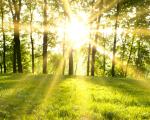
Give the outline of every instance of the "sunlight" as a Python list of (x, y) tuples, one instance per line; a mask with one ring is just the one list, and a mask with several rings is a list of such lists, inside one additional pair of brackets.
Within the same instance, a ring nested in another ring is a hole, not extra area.
[(88, 25), (86, 21), (88, 19), (88, 15), (85, 13), (81, 13), (78, 15), (72, 15), (72, 16), (69, 21), (68, 20), (65, 27), (60, 24), (58, 27), (57, 33), (58, 31), (58, 36), (62, 39), (63, 39), (64, 33), (65, 33), (68, 39), (68, 43), (75, 49), (79, 48), (89, 41), (89, 32), (90, 30)]
[(67, 29), (68, 37), (69, 37), (71, 41), (71, 45), (72, 44), (74, 48), (79, 48), (84, 44), (88, 42), (88, 34), (89, 36), (88, 32), (89, 34), (87, 26), (83, 23), (82, 22), (82, 21), (77, 20), (79, 19), (73, 18), (69, 24), (68, 23)]
[[(90, 83), (87, 82), (85, 78), (80, 79), (82, 80), (77, 79), (79, 80), (72, 80), (72, 85), (74, 85), (76, 89), (75, 93), (79, 95), (77, 96), (76, 97), (76, 104), (80, 106), (79, 108), (81, 113), (83, 112), (83, 114), (89, 110), (89, 105), (91, 101), (90, 102), (91, 98), (90, 100), (90, 94), (86, 91), (88, 91), (88, 86), (89, 88)], [(86, 119), (86, 116), (85, 117)]]
[[(129, 64), (127, 66), (127, 61), (123, 61), (120, 59), (118, 54), (116, 53), (115, 59), (116, 65), (121, 67), (123, 65), (124, 66), (123, 69), (127, 69), (125, 71), (127, 70), (128, 75), (130, 76), (130, 75), (135, 77), (137, 79), (143, 80), (146, 78), (143, 77), (143, 73), (139, 71), (140, 73), (139, 75), (136, 69), (136, 67), (132, 66)], [(98, 52), (102, 55), (103, 55), (107, 56), (111, 61), (113, 59), (113, 55), (112, 52), (110, 52), (106, 50), (105, 50), (100, 46), (93, 43), (96, 47), (97, 51)]]
[(97, 50), (100, 54), (105, 55), (111, 59), (112, 61), (113, 57), (113, 54), (112, 53), (105, 50), (101, 47), (99, 46), (97, 46)]
[(110, 28), (101, 29), (98, 31), (107, 36), (108, 35), (112, 35), (113, 33), (113, 28), (109, 27)]
[[(99, 32), (106, 36), (109, 36), (114, 34), (114, 31), (112, 27), (108, 27), (110, 28), (100, 29)], [(122, 28), (118, 28), (117, 30), (117, 34), (120, 35), (124, 32), (124, 29)]]

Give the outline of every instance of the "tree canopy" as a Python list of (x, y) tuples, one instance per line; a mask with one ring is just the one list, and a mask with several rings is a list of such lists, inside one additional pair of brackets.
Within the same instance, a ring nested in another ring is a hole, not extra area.
[(79, 75), (104, 76), (136, 76), (149, 77), (150, 67), (150, 12), (150, 0), (83, 0), (18, 0), (0, 0), (0, 17), (1, 21), (0, 26), (0, 55), (1, 59), (0, 63), (2, 72), (7, 73), (13, 72), (41, 73)]

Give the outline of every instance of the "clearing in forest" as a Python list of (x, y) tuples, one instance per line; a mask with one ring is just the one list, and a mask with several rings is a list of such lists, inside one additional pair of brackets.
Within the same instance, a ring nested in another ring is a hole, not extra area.
[(127, 79), (116, 78), (84, 77), (71, 77), (67, 76), (63, 77), (47, 75), (29, 75), (31, 74), (24, 75), (20, 74), (14, 75), (0, 75), (0, 119), (13, 120), (17, 119), (34, 120), (38, 119), (39, 120), (92, 120), (120, 120), (129, 119), (133, 120), (142, 119), (150, 120), (150, 86), (148, 86), (148, 80), (143, 81), (139, 80)]

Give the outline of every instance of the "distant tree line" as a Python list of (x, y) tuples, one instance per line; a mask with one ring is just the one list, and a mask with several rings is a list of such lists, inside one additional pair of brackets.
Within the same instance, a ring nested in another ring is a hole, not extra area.
[[(83, 55), (86, 74), (88, 76), (121, 76), (125, 77), (129, 75), (141, 75), (148, 76), (150, 71), (150, 8), (150, 1), (148, 0), (75, 0), (62, 1), (56, 0), (0, 0), (0, 20), (1, 18), (0, 29), (0, 54), (1, 58), (0, 60), (1, 72), (8, 73), (12, 72), (15, 73), (31, 72), (33, 73), (38, 72), (55, 74), (59, 73), (63, 74), (75, 75), (77, 69), (75, 61), (77, 59), (76, 52), (73, 48), (66, 43), (67, 36), (64, 31), (64, 37), (60, 42), (58, 39), (59, 37), (57, 33), (57, 25), (61, 23), (59, 21), (63, 20), (64, 27), (66, 22), (71, 18), (71, 10), (73, 13), (80, 12), (80, 9), (90, 14), (88, 22), (91, 29), (90, 36), (90, 42), (85, 44), (80, 51)], [(57, 46), (61, 47), (60, 51), (54, 52), (53, 48), (56, 48)], [(109, 28), (113, 28), (113, 31), (109, 31)]]

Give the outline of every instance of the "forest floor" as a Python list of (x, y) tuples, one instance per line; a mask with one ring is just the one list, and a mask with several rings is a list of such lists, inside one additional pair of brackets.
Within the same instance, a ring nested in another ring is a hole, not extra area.
[(119, 78), (113, 78), (91, 77), (75, 77), (63, 76), (65, 77), (47, 75), (13, 74), (11, 75), (0, 75), (0, 120), (17, 120), (65, 120), (125, 120), (142, 120), (140, 119), (150, 120), (150, 80), (139, 80)]

